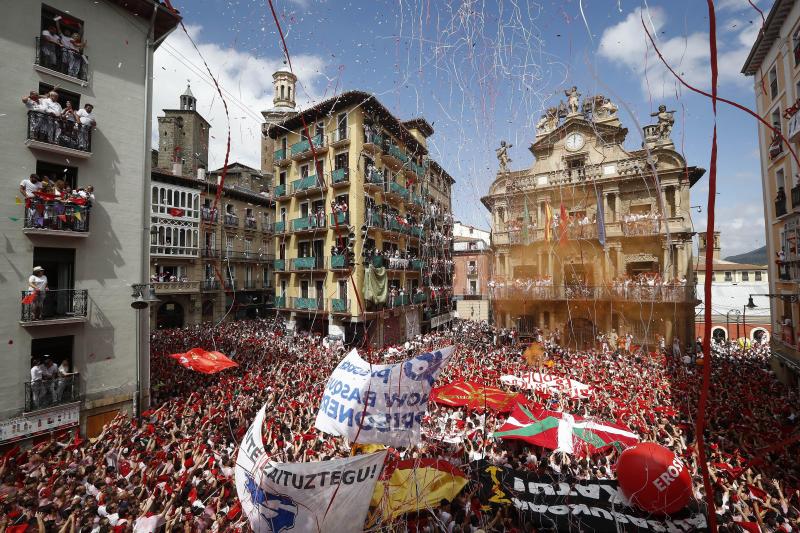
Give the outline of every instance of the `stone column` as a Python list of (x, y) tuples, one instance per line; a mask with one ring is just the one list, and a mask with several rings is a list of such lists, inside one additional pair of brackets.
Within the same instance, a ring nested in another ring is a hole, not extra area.
[(604, 216), (604, 222), (608, 222), (609, 221), (608, 217), (609, 209), (608, 193), (603, 193), (602, 197)]
[(614, 222), (621, 220), (621, 202), (620, 193), (618, 192), (614, 194), (614, 212), (615, 216), (614, 218)]
[(661, 270), (662, 272), (662, 277), (666, 279), (671, 279), (672, 276), (670, 274), (672, 267), (670, 253), (670, 247), (666, 243), (662, 243), (662, 253), (663, 261)]

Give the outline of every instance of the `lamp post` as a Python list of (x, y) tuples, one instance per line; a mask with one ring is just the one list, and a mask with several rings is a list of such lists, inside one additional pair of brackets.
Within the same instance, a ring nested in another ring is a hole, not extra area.
[(747, 304), (743, 305), (743, 328), (745, 337), (748, 337), (746, 326), (746, 309), (753, 309), (757, 307), (753, 300), (753, 295), (749, 295)]
[(728, 333), (728, 340), (730, 340), (730, 314), (734, 312), (736, 316), (737, 334), (737, 339), (739, 335), (739, 330), (738, 326), (740, 313), (739, 313), (738, 309), (730, 309), (726, 314), (726, 329)]
[[(160, 301), (155, 295), (155, 289), (147, 284), (132, 284), (132, 288), (133, 292), (131, 296), (133, 299), (131, 306), (136, 312), (136, 386), (133, 401), (133, 411), (136, 418), (140, 417), (141, 405), (141, 363), (143, 359), (142, 349), (144, 345), (141, 341), (142, 329), (141, 310), (149, 309), (150, 305)], [(146, 297), (144, 290), (149, 288)]]

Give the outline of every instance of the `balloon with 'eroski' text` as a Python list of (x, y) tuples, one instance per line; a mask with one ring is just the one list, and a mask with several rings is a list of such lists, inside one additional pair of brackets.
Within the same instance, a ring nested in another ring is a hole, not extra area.
[(616, 467), (620, 490), (632, 503), (649, 512), (671, 514), (683, 509), (688, 503), (692, 493), (692, 484), (690, 475), (685, 464), (670, 450), (653, 442), (644, 442), (628, 448), (621, 454)]

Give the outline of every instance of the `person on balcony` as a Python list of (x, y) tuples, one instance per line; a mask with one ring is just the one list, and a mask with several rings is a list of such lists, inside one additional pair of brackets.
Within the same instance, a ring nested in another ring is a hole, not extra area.
[(71, 34), (69, 30), (66, 30), (61, 40), (62, 46), (62, 64), (66, 66), (66, 74), (73, 77), (79, 77), (81, 72), (84, 61), (83, 54), (82, 54), (85, 44), (77, 30)]
[(93, 110), (93, 105), (86, 103), (82, 109), (75, 111), (81, 126), (78, 132), (78, 148), (85, 151), (89, 149), (89, 141), (91, 129), (95, 128), (97, 124)]
[(28, 280), (28, 294), (35, 294), (35, 297), (32, 303), (32, 320), (40, 320), (42, 317), (42, 313), (46, 292), (48, 289), (48, 281), (43, 268), (40, 266), (36, 266)]
[(50, 143), (55, 143), (58, 139), (61, 133), (60, 120), (63, 110), (59, 101), (59, 97), (57, 91), (50, 91), (46, 97), (40, 99), (41, 108), (38, 110), (46, 115), (40, 116), (41, 122), (41, 128), (44, 134), (46, 141)]
[(46, 29), (42, 31), (40, 44), (41, 48), (42, 62), (42, 66), (52, 69), (56, 68), (58, 64), (58, 55), (62, 45), (62, 36), (55, 25), (50, 24)]
[(54, 404), (58, 402), (57, 387), (58, 368), (50, 356), (46, 355), (44, 357), (41, 369), (43, 386), (42, 397), (48, 396), (47, 402)]
[(29, 112), (32, 111), (35, 113), (29, 113), (29, 129), (28, 134), (29, 138), (40, 140), (46, 137), (47, 132), (45, 127), (46, 121), (40, 113), (44, 113), (45, 109), (43, 103), (44, 97), (40, 96), (37, 91), (30, 91), (28, 96), (22, 97), (22, 101)]
[(30, 386), (31, 394), (31, 400), (33, 409), (39, 408), (43, 400), (42, 395), (43, 390), (42, 375), (42, 370), (40, 362), (37, 358), (33, 358), (30, 372), (31, 378)]

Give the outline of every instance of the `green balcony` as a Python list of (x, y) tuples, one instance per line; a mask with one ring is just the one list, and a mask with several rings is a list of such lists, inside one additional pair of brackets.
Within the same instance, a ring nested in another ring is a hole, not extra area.
[(274, 152), (274, 161), (278, 161), (285, 160), (286, 158), (286, 149), (280, 149)]
[(318, 263), (315, 257), (305, 257), (301, 258), (295, 258), (291, 260), (292, 270), (312, 270), (316, 268)]
[(274, 193), (276, 197), (286, 196), (286, 184), (279, 184), (274, 187)]
[(319, 228), (325, 228), (325, 218), (318, 219), (316, 216), (310, 215), (309, 216), (298, 218), (292, 220), (292, 231), (298, 231)]
[(293, 308), (297, 309), (306, 310), (316, 310), (321, 308), (319, 300), (315, 298), (303, 298), (299, 297), (294, 299), (294, 303)]
[(273, 269), (276, 271), (285, 271), (285, 259), (275, 259), (273, 265)]
[(273, 227), (274, 229), (274, 233), (278, 234), (283, 233), (286, 231), (286, 225), (285, 221), (279, 221), (275, 222)]
[(335, 184), (344, 182), (349, 181), (349, 168), (339, 168), (333, 170), (331, 174), (332, 182)]
[(373, 267), (378, 268), (382, 268), (384, 265), (384, 258), (381, 256), (376, 256), (372, 258), (372, 261)]
[(414, 237), (422, 238), (423, 234), (423, 227), (413, 226), (411, 228), (411, 235), (416, 236)]
[[(304, 153), (311, 150), (311, 145), (306, 137), (291, 146), (291, 155), (293, 156)], [(311, 140), (315, 149), (320, 148), (323, 144), (324, 140), (322, 134), (317, 134), (311, 138)]]
[(398, 232), (402, 232), (402, 227), (400, 223), (395, 219), (397, 218), (391, 217), (389, 221), (389, 226), (387, 229)]
[(413, 296), (413, 302), (416, 304), (426, 303), (428, 301), (428, 297), (426, 293), (418, 293)]
[(275, 297), (274, 302), (275, 307), (278, 308), (286, 308), (286, 298), (285, 296), (281, 296), (279, 297)]
[(366, 137), (366, 143), (371, 144), (369, 143), (374, 144), (380, 146), (382, 146), (384, 142), (384, 138), (380, 135), (376, 133), (372, 133)]
[(347, 269), (347, 260), (346, 256), (342, 255), (334, 255), (330, 257), (330, 269)]
[(411, 198), (412, 203), (421, 207), (424, 207), (425, 203), (424, 197), (419, 195), (413, 194), (412, 193)]
[(419, 259), (412, 259), (410, 263), (410, 268), (411, 270), (420, 271), (424, 268), (424, 261)]
[(365, 179), (366, 183), (378, 185), (384, 185), (384, 176), (382, 171), (376, 169), (372, 169), (371, 171), (366, 174)]
[(421, 165), (415, 164), (417, 163), (412, 162), (411, 164), (411, 168), (416, 175), (421, 178), (424, 177), (425, 172), (425, 168)]
[(304, 178), (292, 182), (291, 185), (292, 194), (295, 194), (299, 192), (302, 192), (317, 188), (320, 188), (320, 183), (319, 183), (316, 175), (309, 175)]
[(388, 154), (393, 157), (399, 160), (400, 162), (405, 163), (409, 161), (409, 156), (405, 154), (401, 148), (397, 145), (391, 144), (388, 148)]
[(392, 307), (397, 307), (409, 305), (410, 301), (408, 295), (398, 295), (390, 299)]
[(331, 311), (336, 312), (342, 313), (347, 311), (347, 299), (336, 298), (331, 300)]
[(396, 194), (407, 200), (409, 197), (409, 190), (397, 183), (392, 181), (389, 185), (389, 192)]
[(383, 227), (382, 217), (377, 213), (372, 212), (370, 216), (368, 216), (366, 222), (368, 226), (371, 226), (381, 228)]
[(335, 227), (337, 225), (349, 224), (349, 213), (345, 212), (340, 212), (338, 213), (333, 213), (330, 215), (331, 225)]

